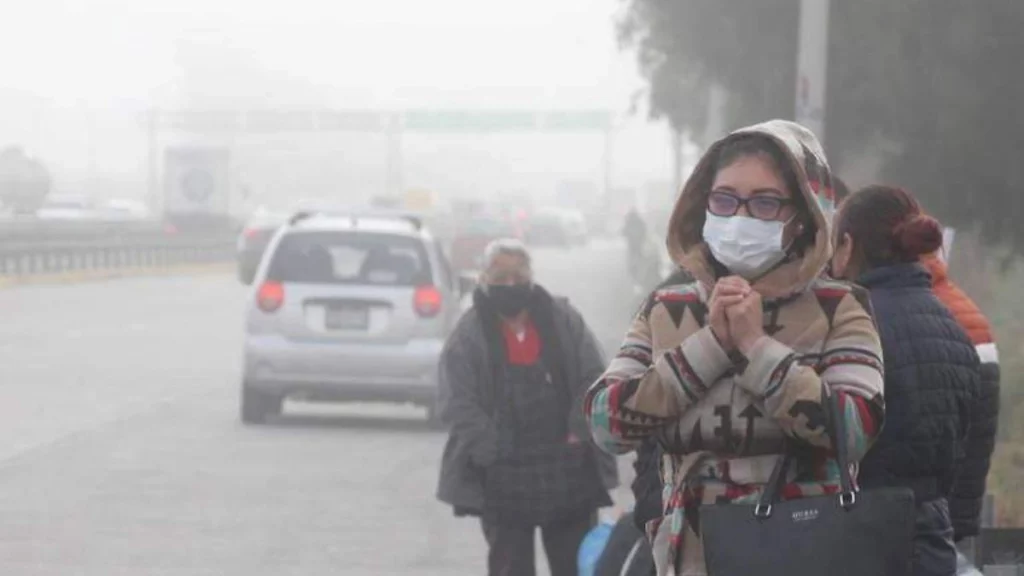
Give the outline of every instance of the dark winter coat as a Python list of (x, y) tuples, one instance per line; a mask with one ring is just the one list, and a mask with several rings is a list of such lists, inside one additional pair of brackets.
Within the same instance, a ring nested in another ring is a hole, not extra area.
[[(439, 368), (439, 403), (441, 418), (449, 428), (449, 437), (443, 453), (437, 497), (443, 502), (452, 505), (457, 515), (480, 515), (484, 508), (484, 472), (498, 458), (498, 432), (495, 417), (499, 363), (504, 361), (499, 327), (485, 297), (479, 290), (474, 295), (474, 307), (463, 315), (445, 345)], [(554, 298), (538, 286), (529, 307), (531, 317), (541, 337), (541, 357), (553, 372), (552, 379), (568, 387), (572, 405), (566, 413), (568, 431), (582, 441), (591, 444), (597, 468), (595, 473), (606, 490), (618, 486), (618, 477), (615, 459), (599, 450), (593, 445), (582, 409), (582, 398), (588, 388), (603, 372), (605, 364), (599, 345), (578, 311), (565, 298)]]
[(932, 276), (932, 290), (947, 307), (967, 333), (975, 347), (981, 361), (980, 393), (973, 410), (963, 465), (956, 482), (949, 504), (956, 540), (979, 535), (980, 519), (983, 498), (986, 490), (986, 482), (996, 441), (1000, 403), (1000, 369), (998, 351), (990, 323), (980, 309), (965, 292), (949, 279), (946, 265), (936, 254), (922, 259)]
[(915, 551), (915, 576), (954, 574), (956, 561), (952, 526), (946, 501), (950, 497), (962, 461), (972, 411), (980, 386), (979, 360), (973, 344), (949, 311), (932, 292), (929, 273), (920, 264), (901, 264), (872, 270), (857, 280), (869, 290), (883, 347), (886, 417), (885, 427), (861, 463), (859, 481), (862, 487), (905, 486), (913, 489), (919, 504)]

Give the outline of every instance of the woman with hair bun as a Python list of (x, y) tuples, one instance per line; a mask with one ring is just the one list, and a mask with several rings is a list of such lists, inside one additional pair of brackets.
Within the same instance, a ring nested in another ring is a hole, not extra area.
[(963, 455), (971, 410), (980, 389), (979, 359), (972, 343), (953, 316), (932, 292), (929, 273), (919, 262), (920, 258), (937, 250), (943, 242), (940, 223), (923, 213), (917, 200), (903, 189), (872, 185), (851, 195), (841, 206), (835, 220), (835, 251), (832, 261), (833, 276), (857, 282), (868, 289), (883, 347), (886, 423), (877, 440), (861, 462), (859, 481), (862, 487), (903, 486), (913, 489), (918, 504), (914, 556), (914, 576), (953, 576), (956, 572), (956, 553), (948, 504)]

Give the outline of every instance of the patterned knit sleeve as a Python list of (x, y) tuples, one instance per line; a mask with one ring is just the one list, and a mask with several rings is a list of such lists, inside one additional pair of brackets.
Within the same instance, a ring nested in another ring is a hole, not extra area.
[(658, 303), (656, 294), (651, 296), (633, 322), (616, 356), (602, 375), (590, 388), (585, 399), (584, 408), (595, 442), (606, 451), (616, 454), (626, 453), (637, 449), (644, 440), (672, 423), (705, 396), (710, 386), (732, 367), (733, 363), (709, 328), (703, 328), (687, 337), (680, 345), (658, 354), (653, 350), (649, 319), (651, 311)]
[(831, 326), (820, 356), (807, 361), (801, 361), (791, 348), (768, 336), (763, 337), (749, 353), (748, 364), (738, 379), (739, 385), (763, 400), (768, 413), (790, 436), (820, 448), (833, 449), (835, 440), (830, 435), (828, 397), (836, 393), (846, 421), (848, 454), (852, 460), (859, 460), (867, 451), (882, 425), (884, 410), (883, 393), (884, 385), (881, 343), (873, 320), (871, 306), (866, 292), (860, 288), (843, 286), (815, 290), (819, 302), (829, 302), (834, 311), (830, 316)]

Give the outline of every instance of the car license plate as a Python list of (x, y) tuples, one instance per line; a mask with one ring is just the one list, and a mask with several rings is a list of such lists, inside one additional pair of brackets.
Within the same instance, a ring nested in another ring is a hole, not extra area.
[(341, 307), (339, 308), (327, 308), (325, 316), (325, 327), (330, 330), (367, 330), (369, 326), (369, 309), (362, 307)]

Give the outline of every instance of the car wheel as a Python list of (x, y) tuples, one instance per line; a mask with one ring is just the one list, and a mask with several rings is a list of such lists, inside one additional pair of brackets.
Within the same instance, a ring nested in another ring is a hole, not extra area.
[(240, 414), (242, 422), (246, 424), (263, 424), (268, 417), (280, 415), (283, 407), (283, 396), (263, 392), (243, 386), (241, 395)]

